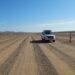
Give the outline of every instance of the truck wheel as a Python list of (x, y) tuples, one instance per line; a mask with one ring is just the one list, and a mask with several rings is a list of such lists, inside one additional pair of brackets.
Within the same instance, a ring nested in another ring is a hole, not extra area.
[(52, 41), (55, 42), (55, 40)]

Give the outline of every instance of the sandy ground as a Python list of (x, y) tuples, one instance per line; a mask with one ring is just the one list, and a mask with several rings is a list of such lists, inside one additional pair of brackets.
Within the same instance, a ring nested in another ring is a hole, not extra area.
[[(26, 34), (22, 35), (24, 34), (17, 35), (16, 33), (16, 36), (14, 36), (12, 35), (11, 39), (9, 35), (2, 39), (0, 39), (1, 43), (0, 44), (0, 75), (75, 75), (75, 47), (66, 43), (67, 44), (65, 44), (58, 40), (57, 39), (55, 43), (53, 43), (45, 42), (41, 41), (40, 35), (32, 34)], [(1, 35), (0, 35), (1, 38), (3, 36)]]

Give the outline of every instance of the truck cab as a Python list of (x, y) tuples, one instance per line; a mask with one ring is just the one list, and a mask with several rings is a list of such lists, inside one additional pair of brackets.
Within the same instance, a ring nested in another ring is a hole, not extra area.
[(44, 30), (42, 33), (41, 37), (43, 41), (46, 41), (55, 42), (55, 35), (53, 34), (51, 30)]

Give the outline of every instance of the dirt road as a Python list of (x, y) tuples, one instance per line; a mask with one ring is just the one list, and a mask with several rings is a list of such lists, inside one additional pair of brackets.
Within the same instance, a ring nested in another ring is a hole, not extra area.
[(40, 36), (35, 34), (23, 34), (25, 35), (21, 34), (23, 35), (19, 35), (13, 36), (12, 34), (12, 38), (7, 38), (5, 37), (4, 39), (5, 41), (2, 40), (0, 44), (0, 75), (75, 75), (75, 47), (73, 46), (67, 45), (69, 44), (64, 44), (59, 41), (57, 41), (54, 43), (42, 42)]

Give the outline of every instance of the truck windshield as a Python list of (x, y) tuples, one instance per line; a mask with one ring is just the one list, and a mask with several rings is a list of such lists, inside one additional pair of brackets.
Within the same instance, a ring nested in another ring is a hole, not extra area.
[(50, 31), (45, 31), (45, 34), (52, 34), (52, 32)]

